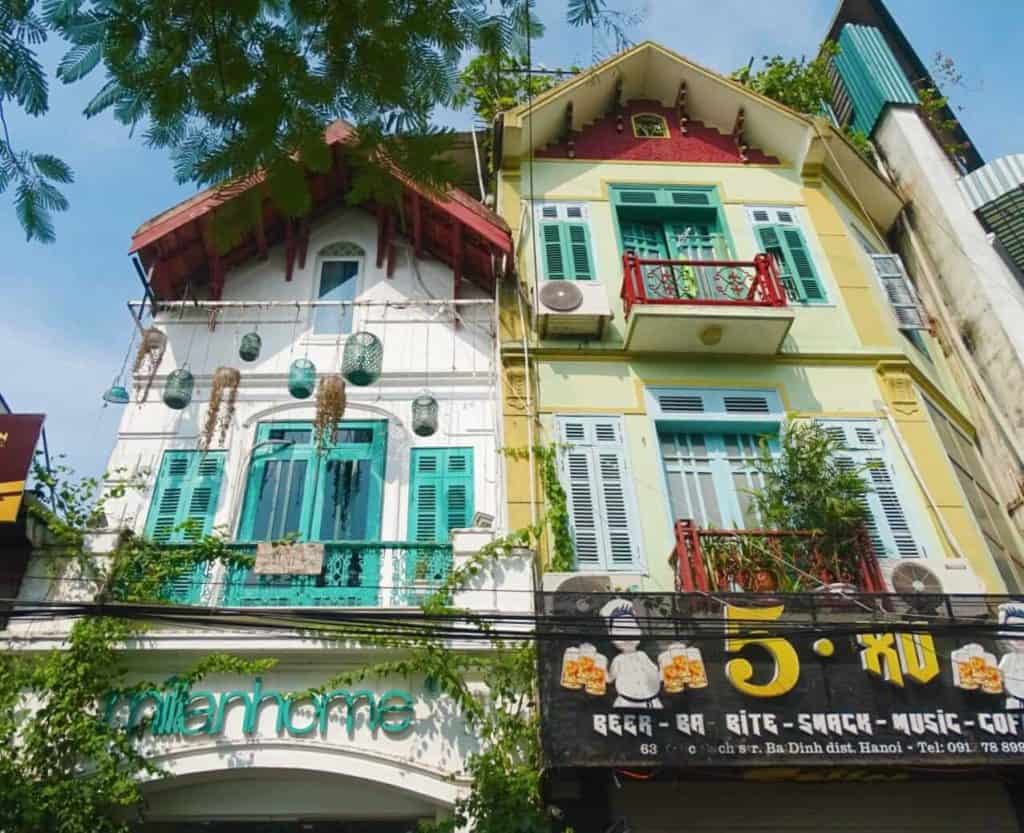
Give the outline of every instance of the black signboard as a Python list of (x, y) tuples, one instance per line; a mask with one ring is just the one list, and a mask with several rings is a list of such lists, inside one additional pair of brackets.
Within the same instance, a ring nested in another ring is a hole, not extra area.
[(908, 601), (897, 597), (801, 595), (596, 594), (539, 594), (542, 737), (546, 757), (552, 766), (692, 766), (1012, 764), (1024, 761), (1024, 598), (934, 596)]

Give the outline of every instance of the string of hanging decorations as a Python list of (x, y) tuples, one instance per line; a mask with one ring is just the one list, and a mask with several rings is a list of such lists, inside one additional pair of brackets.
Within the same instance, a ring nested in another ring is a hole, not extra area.
[[(243, 333), (238, 343), (239, 359), (250, 364), (258, 360), (262, 349), (261, 324), (292, 324), (289, 358), (294, 355), (303, 309), (336, 308), (343, 322), (347, 307), (384, 307), (383, 325), (386, 329), (389, 308), (428, 307), (434, 311), (426, 322), (424, 388), (411, 402), (413, 432), (420, 437), (432, 437), (438, 429), (439, 404), (430, 387), (431, 331), (439, 313), (463, 306), (493, 306), (493, 299), (468, 299), (458, 300), (418, 299), (395, 301), (181, 301), (158, 302), (156, 312), (178, 312), (172, 326), (207, 325), (212, 332), (223, 312), (257, 310), (253, 329)], [(334, 443), (346, 402), (345, 383), (366, 388), (381, 379), (383, 371), (383, 339), (363, 328), (344, 336), (339, 328), (332, 367), (341, 367), (323, 375), (319, 382), (315, 364), (309, 358), (310, 338), (306, 338), (304, 355), (290, 361), (286, 389), (294, 399), (305, 400), (316, 394), (316, 433), (319, 448), (325, 449)], [(222, 445), (232, 420), (241, 374), (236, 368), (220, 366), (213, 375), (210, 402), (199, 445), (207, 450), (217, 438)], [(134, 376), (145, 376), (136, 382), (136, 402), (144, 402), (168, 347), (168, 334), (154, 326), (140, 331), (140, 340), (133, 367)], [(183, 364), (168, 374), (162, 398), (167, 407), (181, 412), (191, 403), (195, 390), (195, 378), (189, 367), (196, 330), (191, 330)], [(124, 383), (129, 359), (135, 338), (134, 330), (120, 371), (102, 397), (106, 404), (129, 404), (130, 397)], [(295, 307), (295, 318), (276, 322), (262, 317), (265, 310)], [(207, 310), (207, 316), (185, 318), (189, 308)], [(455, 366), (456, 333), (452, 326), (453, 371)], [(141, 306), (141, 302), (128, 302), (129, 310)]]

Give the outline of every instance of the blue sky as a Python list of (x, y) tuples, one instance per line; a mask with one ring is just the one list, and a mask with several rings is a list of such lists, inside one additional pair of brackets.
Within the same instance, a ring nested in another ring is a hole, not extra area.
[[(119, 410), (101, 407), (100, 395), (121, 367), (132, 329), (124, 302), (140, 296), (140, 285), (126, 254), (131, 234), (140, 223), (192, 193), (192, 187), (176, 185), (166, 153), (149, 150), (108, 117), (86, 120), (78, 113), (101, 79), (97, 77), (69, 87), (52, 83), (50, 115), (32, 120), (13, 112), (8, 116), (15, 144), (60, 155), (76, 170), (76, 183), (67, 189), (72, 210), (57, 219), (57, 243), (47, 246), (25, 242), (6, 197), (0, 199), (0, 392), (17, 412), (45, 412), (51, 451), (67, 453), (70, 462), (82, 473), (100, 473), (114, 441)], [(1024, 3), (987, 0), (965, 5), (961, 0), (888, 0), (889, 8), (926, 65), (938, 49), (953, 57), (968, 81), (968, 89), (951, 91), (953, 102), (962, 106), (961, 119), (986, 159), (1024, 150), (1024, 110), (1019, 105), (1023, 73), (1019, 55), (1024, 36)], [(630, 7), (627, 0), (612, 0), (611, 6), (639, 9), (646, 18), (631, 29), (634, 40), (654, 39), (711, 68), (727, 72), (762, 54), (813, 54), (834, 13), (834, 0), (782, 0), (773, 4), (736, 0), (642, 0)], [(564, 0), (539, 0), (540, 13), (549, 30), (534, 50), (534, 61), (552, 67), (589, 64), (603, 46), (586, 31), (571, 29), (564, 22)], [(59, 43), (45, 46), (43, 53), (51, 69), (60, 57)], [(463, 114), (451, 118), (452, 127), (467, 128), (471, 118)]]

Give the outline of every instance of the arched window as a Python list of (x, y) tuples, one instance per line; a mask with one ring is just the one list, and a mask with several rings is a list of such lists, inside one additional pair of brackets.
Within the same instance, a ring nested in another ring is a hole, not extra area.
[(667, 122), (663, 115), (653, 113), (639, 113), (632, 116), (633, 135), (638, 138), (669, 138), (669, 130)]
[[(364, 249), (357, 244), (347, 241), (339, 241), (323, 247), (318, 254), (318, 264), (319, 272), (316, 301), (349, 302), (355, 301), (358, 293), (359, 274), (365, 255)], [(341, 307), (329, 306), (316, 308), (313, 318), (313, 333), (333, 335), (351, 332), (354, 309), (350, 305)]]

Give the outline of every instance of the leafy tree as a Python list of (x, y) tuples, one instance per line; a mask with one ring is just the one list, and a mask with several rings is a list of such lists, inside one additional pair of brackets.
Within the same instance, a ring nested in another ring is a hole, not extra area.
[(47, 24), (37, 12), (33, 0), (0, 0), (0, 141), (0, 195), (13, 186), (15, 212), (28, 238), (50, 243), (54, 238), (52, 212), (66, 210), (69, 204), (57, 185), (72, 182), (73, 176), (67, 165), (55, 156), (17, 148), (11, 138), (4, 106), (16, 105), (32, 116), (39, 116), (48, 110), (48, 86), (44, 71), (33, 50), (47, 39)]
[(809, 60), (805, 57), (788, 59), (779, 55), (762, 57), (762, 67), (754, 72), (753, 63), (732, 73), (731, 77), (751, 89), (803, 114), (816, 115), (822, 113), (824, 104), (831, 98), (831, 84), (828, 73), (830, 62), (838, 52), (838, 46), (830, 42), (825, 44), (816, 58)]
[[(480, 53), (495, 61), (523, 55), (526, 39), (543, 33), (532, 0), (239, 0), (202, 4), (191, 0), (0, 0), (0, 104), (15, 104), (36, 117), (47, 112), (47, 80), (33, 50), (50, 34), (57, 33), (70, 47), (57, 69), (58, 80), (72, 84), (101, 68), (106, 82), (82, 110), (87, 118), (108, 110), (152, 147), (168, 149), (179, 181), (230, 186), (264, 170), (269, 194), (284, 213), (300, 216), (311, 203), (303, 169), (323, 170), (331, 161), (321, 134), (326, 123), (343, 117), (360, 125), (360, 141), (349, 152), (360, 159), (369, 177), (362, 190), (372, 193), (383, 186), (382, 156), (400, 165), (426, 185), (442, 183), (448, 172), (436, 166), (439, 131), (428, 128), (432, 108), (453, 101), (460, 62), (466, 54)], [(29, 239), (53, 240), (52, 212), (68, 208), (56, 185), (71, 181), (70, 169), (52, 156), (19, 151), (5, 130), (0, 142), (0, 191), (13, 184), (18, 217)], [(611, 35), (621, 46), (630, 16), (608, 8), (605, 0), (566, 0), (569, 23)]]

